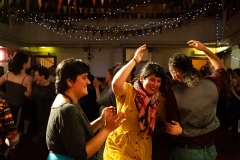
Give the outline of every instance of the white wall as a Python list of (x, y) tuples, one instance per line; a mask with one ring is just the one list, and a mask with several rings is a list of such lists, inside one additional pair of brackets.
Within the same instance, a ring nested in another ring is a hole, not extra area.
[(239, 45), (236, 45), (232, 47), (232, 49), (231, 56), (232, 54), (231, 59), (231, 67), (232, 69), (237, 68), (239, 68), (240, 66), (239, 64), (240, 60), (240, 50), (238, 46)]
[[(108, 69), (114, 66), (118, 63), (124, 64), (126, 63), (124, 59), (123, 58), (123, 48), (121, 47), (116, 47), (114, 48), (91, 48), (90, 52), (94, 57), (89, 63), (91, 70), (92, 74), (98, 77), (104, 77), (107, 70)], [(151, 60), (156, 62), (159, 63), (164, 69), (166, 73), (168, 70), (168, 61), (169, 57), (173, 55), (175, 53), (183, 53), (189, 55), (193, 49), (187, 48), (181, 48), (174, 47), (170, 48), (155, 48), (151, 51), (152, 56)], [(88, 54), (83, 51), (83, 49), (73, 48), (59, 48), (56, 52), (57, 59), (57, 63), (60, 63), (63, 59), (72, 57), (79, 58), (85, 60), (86, 60), (87, 55)], [(138, 73), (141, 68), (145, 63), (139, 63), (136, 67), (136, 73)]]
[[(208, 18), (198, 18), (187, 25), (182, 25), (181, 28), (177, 27), (173, 28), (163, 29), (162, 33), (148, 34), (150, 35), (132, 37), (118, 41), (114, 40), (102, 41), (92, 41), (68, 37), (67, 35), (60, 35), (47, 29), (41, 25), (33, 24), (24, 22), (23, 24), (13, 23), (10, 26), (0, 23), (0, 46), (3, 45), (9, 47), (27, 47), (46, 46), (55, 47), (55, 51), (49, 51), (57, 55), (57, 64), (66, 58), (73, 57), (86, 60), (87, 55), (84, 51), (84, 48), (91, 44), (91, 48), (90, 53), (95, 57), (89, 62), (92, 74), (98, 77), (104, 77), (107, 69), (114, 66), (118, 63), (126, 63), (123, 57), (123, 49), (126, 47), (131, 47), (136, 48), (145, 43), (147, 47), (151, 47), (152, 61), (155, 61), (161, 64), (165, 71), (168, 71), (168, 65), (167, 65), (169, 57), (175, 53), (179, 52), (188, 54), (192, 51), (188, 51), (186, 42), (191, 39), (195, 39), (204, 42), (216, 42), (216, 20), (213, 16)], [(118, 22), (122, 25), (127, 24), (134, 24), (145, 23), (144, 20), (136, 20), (132, 19), (131, 21), (126, 21)], [(136, 72), (146, 63), (141, 63), (137, 65)]]

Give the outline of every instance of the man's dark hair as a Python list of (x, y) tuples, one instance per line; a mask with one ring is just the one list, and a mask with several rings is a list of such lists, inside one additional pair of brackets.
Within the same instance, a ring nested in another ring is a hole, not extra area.
[(36, 68), (35, 72), (38, 72), (39, 76), (43, 76), (42, 75), (45, 77), (43, 78), (47, 80), (49, 77), (49, 72), (47, 68), (43, 66), (41, 67)]
[(69, 58), (64, 60), (57, 66), (56, 73), (56, 82), (55, 80), (56, 93), (64, 93), (68, 88), (67, 79), (70, 79), (75, 82), (78, 75), (84, 74), (85, 73), (89, 73), (90, 71), (89, 65), (85, 63), (85, 62), (80, 59)]

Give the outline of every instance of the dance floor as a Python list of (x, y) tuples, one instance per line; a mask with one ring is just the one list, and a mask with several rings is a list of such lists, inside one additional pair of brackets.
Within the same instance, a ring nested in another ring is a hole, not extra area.
[[(227, 127), (220, 127), (217, 131), (215, 141), (216, 146), (218, 154), (218, 156), (217, 160), (239, 160), (240, 158), (240, 142), (235, 141), (235, 142), (230, 141), (231, 133), (232, 132), (227, 129)], [(15, 150), (12, 150), (9, 154), (7, 160), (46, 160), (47, 154), (47, 153), (44, 148), (38, 145), (33, 143), (26, 139), (21, 139)], [(173, 143), (169, 139), (164, 136), (161, 135), (161, 133), (159, 137), (159, 132), (155, 132), (153, 136), (153, 160), (169, 160), (171, 152), (174, 146), (172, 145)]]

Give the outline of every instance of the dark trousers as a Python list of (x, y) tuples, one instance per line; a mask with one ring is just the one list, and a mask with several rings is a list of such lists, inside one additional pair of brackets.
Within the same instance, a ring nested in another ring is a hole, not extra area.
[(218, 98), (220, 99), (218, 99), (217, 108), (217, 112), (216, 114), (219, 120), (221, 125), (228, 125), (228, 120), (229, 122), (228, 118), (229, 116), (229, 112), (227, 108), (228, 108), (228, 103), (227, 99)]
[(230, 116), (231, 114), (232, 129), (232, 138), (236, 140), (237, 138), (238, 140), (238, 121), (240, 118), (240, 104), (237, 104), (233, 103), (231, 107), (231, 112)]

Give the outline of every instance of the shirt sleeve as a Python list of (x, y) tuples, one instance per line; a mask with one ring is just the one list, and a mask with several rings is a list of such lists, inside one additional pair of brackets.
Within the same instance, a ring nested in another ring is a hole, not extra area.
[(67, 104), (69, 105), (65, 107), (64, 106), (64, 110), (61, 110), (61, 117), (62, 115), (61, 122), (61, 126), (60, 135), (67, 152), (71, 158), (75, 159), (87, 160), (86, 146), (87, 140), (85, 133), (86, 130), (84, 125), (77, 113), (78, 112), (75, 106)]
[(212, 75), (211, 75), (207, 78), (210, 79), (216, 86), (219, 93), (222, 87), (226, 81), (227, 79), (227, 71), (225, 69), (221, 68), (222, 69), (218, 69), (213, 72)]
[(172, 90), (170, 89), (166, 92), (165, 96), (166, 94), (166, 103), (165, 101), (166, 107), (166, 120), (169, 124), (170, 122), (171, 124), (172, 120), (179, 122), (179, 119), (178, 112), (176, 99)]
[(124, 94), (120, 96), (116, 96), (116, 101), (117, 111), (120, 112), (120, 111), (124, 113), (125, 113), (125, 111), (128, 106), (127, 104), (126, 106), (126, 103), (130, 103), (130, 99), (133, 99), (134, 98), (133, 91), (133, 86), (130, 84), (126, 82), (125, 81), (123, 85), (127, 86), (126, 87), (125, 93)]

